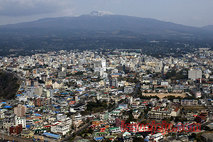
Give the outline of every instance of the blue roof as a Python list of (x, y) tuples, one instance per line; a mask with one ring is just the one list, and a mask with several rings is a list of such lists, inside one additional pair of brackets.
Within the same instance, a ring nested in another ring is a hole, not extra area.
[(45, 136), (54, 138), (59, 139), (60, 137), (60, 135), (49, 133), (46, 132), (42, 134), (45, 135)]
[(61, 107), (57, 105), (52, 105), (56, 108), (59, 109)]
[(4, 108), (12, 108), (12, 106), (4, 106)]
[(30, 125), (26, 125), (26, 128), (30, 128), (32, 126)]
[(35, 113), (33, 114), (36, 116), (43, 116), (41, 114)]
[(1, 102), (1, 104), (6, 104), (6, 102)]
[(102, 137), (97, 137), (93, 139), (97, 140), (102, 140), (104, 138)]
[(68, 95), (68, 93), (67, 92), (63, 92), (60, 94), (64, 95)]
[(26, 107), (30, 108), (31, 106), (31, 108), (35, 106), (32, 105), (26, 105)]
[(121, 75), (121, 73), (113, 73), (110, 75)]

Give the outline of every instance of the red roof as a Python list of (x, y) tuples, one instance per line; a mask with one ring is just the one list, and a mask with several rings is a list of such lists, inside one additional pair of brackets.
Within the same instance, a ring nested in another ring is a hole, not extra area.
[(158, 106), (153, 109), (156, 110), (157, 110), (161, 107), (159, 106)]
[(208, 84), (213, 84), (213, 81), (207, 81)]
[(177, 112), (179, 109), (177, 106), (174, 111)]

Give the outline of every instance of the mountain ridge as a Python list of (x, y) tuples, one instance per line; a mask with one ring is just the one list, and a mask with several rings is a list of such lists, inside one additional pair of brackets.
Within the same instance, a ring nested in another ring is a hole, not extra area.
[[(93, 15), (83, 15), (76, 17), (66, 17), (48, 18), (40, 19), (35, 21), (16, 24), (0, 26), (0, 55), (14, 54), (16, 55), (23, 54), (23, 51), (28, 52), (30, 55), (32, 50), (36, 50), (49, 51), (63, 49), (69, 50), (72, 49), (116, 48), (143, 48), (148, 51), (154, 51), (147, 47), (158, 47), (160, 51), (157, 52), (165, 52), (163, 47), (170, 48), (181, 48), (189, 44), (193, 47), (201, 47), (213, 45), (213, 31), (205, 29), (167, 22), (149, 18), (144, 18), (121, 15), (99, 14), (97, 13)], [(149, 42), (155, 40), (162, 41), (155, 44)], [(10, 52), (12, 48), (16, 52)], [(187, 43), (181, 45), (178, 43)], [(16, 51), (20, 49), (20, 53)]]
[(209, 25), (202, 27), (204, 30), (209, 30), (213, 31), (213, 25)]
[(67, 17), (45, 18), (34, 21), (14, 24), (4, 25), (0, 26), (0, 30), (4, 28), (8, 29), (29, 28), (37, 28), (37, 29), (41, 28), (51, 29), (51, 28), (55, 29), (59, 28), (60, 29), (73, 29), (94, 30), (112, 30), (110, 31), (117, 30), (127, 30), (135, 32), (139, 32), (148, 30), (153, 31), (157, 30), (164, 31), (171, 31), (180, 30), (180, 32), (184, 32), (188, 27), (188, 30), (198, 30), (203, 31), (201, 30), (203, 29), (190, 26), (187, 26), (170, 22), (167, 22), (159, 20), (148, 18), (143, 18), (130, 16), (120, 15), (104, 15), (100, 16), (86, 15), (80, 15), (82, 16), (74, 17)]

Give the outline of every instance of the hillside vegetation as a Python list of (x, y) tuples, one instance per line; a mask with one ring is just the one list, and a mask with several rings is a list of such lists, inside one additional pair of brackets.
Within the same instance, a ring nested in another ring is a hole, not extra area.
[(3, 99), (10, 99), (14, 98), (19, 87), (19, 80), (14, 74), (2, 71), (0, 71), (0, 98)]

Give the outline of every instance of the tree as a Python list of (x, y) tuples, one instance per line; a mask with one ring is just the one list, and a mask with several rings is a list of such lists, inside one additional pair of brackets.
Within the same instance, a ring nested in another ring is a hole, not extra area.
[(144, 142), (144, 138), (142, 138), (134, 137), (133, 140), (133, 142)]
[(17, 79), (17, 75), (16, 77), (15, 74), (9, 73), (4, 71), (0, 71), (0, 97), (4, 98), (5, 99), (10, 99), (14, 98), (17, 92), (20, 85), (20, 81), (18, 77)]

